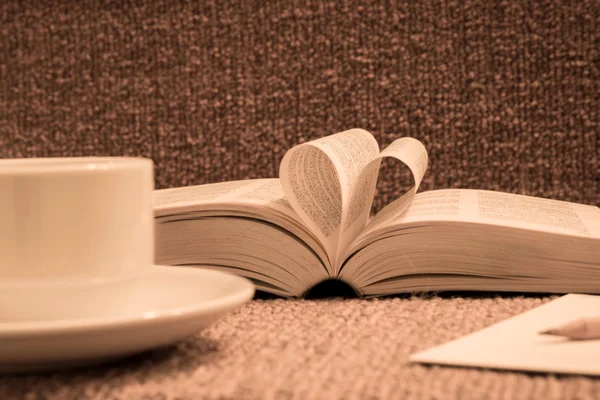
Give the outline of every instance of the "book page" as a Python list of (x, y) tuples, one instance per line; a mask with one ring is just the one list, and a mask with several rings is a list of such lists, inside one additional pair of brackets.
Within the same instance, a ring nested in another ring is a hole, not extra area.
[(406, 137), (395, 141), (380, 154), (380, 158), (387, 157), (394, 158), (404, 163), (411, 170), (414, 182), (413, 188), (407, 192), (405, 196), (402, 196), (386, 206), (378, 213), (375, 216), (371, 222), (374, 228), (378, 225), (403, 213), (410, 204), (415, 193), (417, 192), (428, 165), (428, 154), (423, 144), (419, 141), (413, 138)]
[(433, 221), (459, 221), (490, 224), (548, 232), (582, 236), (600, 237), (600, 208), (592, 206), (536, 197), (491, 191), (471, 189), (445, 189), (421, 193), (415, 196), (412, 203), (406, 212), (397, 218), (388, 221), (388, 225), (394, 225), (414, 222)]
[(360, 129), (353, 129), (318, 139), (308, 143), (322, 150), (333, 162), (339, 175), (339, 180), (344, 190), (353, 186), (359, 174), (367, 163), (371, 161), (379, 152), (379, 147), (374, 137), (367, 131)]
[(155, 190), (153, 198), (155, 214), (161, 215), (164, 210), (179, 209), (200, 204), (231, 204), (263, 206), (281, 212), (295, 219), (299, 219), (290, 204), (285, 198), (279, 179), (260, 179), (233, 181), (201, 185)]
[(156, 190), (154, 191), (153, 200), (155, 210), (160, 210), (166, 208), (171, 208), (179, 205), (180, 206), (191, 203), (199, 203), (219, 202), (230, 198), (256, 182), (252, 180), (241, 180), (237, 181), (223, 182), (210, 184), (190, 186)]
[(348, 212), (349, 194), (364, 167), (379, 151), (377, 143), (371, 134), (361, 129), (353, 129), (302, 144), (290, 149), (283, 158), (280, 168), (280, 177), (284, 193), (292, 206), (308, 227), (313, 230), (325, 245), (332, 261), (335, 262), (339, 240), (340, 229)]
[(256, 203), (279, 209), (280, 210), (286, 212), (290, 212), (293, 210), (290, 203), (284, 196), (280, 181), (277, 179), (268, 179), (262, 180), (256, 185), (247, 186), (245, 189), (236, 194), (233, 200), (256, 202)]
[[(479, 218), (483, 221), (493, 221), (518, 227), (538, 227), (544, 230), (557, 231), (587, 235), (591, 235), (592, 226), (588, 227), (584, 221), (578, 214), (577, 210), (581, 205), (561, 201), (489, 191), (477, 191), (477, 202), (479, 213)], [(594, 222), (592, 218), (587, 222)], [(599, 222), (598, 217), (595, 222)]]
[[(419, 187), (427, 169), (428, 159), (427, 151), (421, 142), (415, 139), (406, 137), (398, 139), (393, 142), (376, 157), (372, 162), (378, 169), (380, 161), (385, 157), (394, 158), (402, 162), (409, 168), (412, 173), (414, 185), (411, 189), (399, 198), (387, 205), (376, 214), (365, 229), (357, 232), (363, 237), (379, 227), (384, 225), (393, 220), (404, 213), (412, 203), (413, 198)], [(370, 211), (375, 189), (375, 184), (373, 186), (367, 212)], [(357, 237), (355, 235), (346, 242), (348, 244)], [(370, 172), (369, 167), (364, 170)]]
[(581, 318), (597, 315), (600, 311), (600, 296), (569, 294), (531, 310), (466, 336), (427, 350), (414, 354), (410, 357), (411, 361), (421, 363), (493, 368), (498, 369), (600, 375), (600, 340), (570, 340), (554, 336), (542, 335), (538, 332)]

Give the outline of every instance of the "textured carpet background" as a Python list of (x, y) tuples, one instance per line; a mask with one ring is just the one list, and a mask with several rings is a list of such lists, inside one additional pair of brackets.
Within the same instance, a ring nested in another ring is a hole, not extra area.
[[(600, 7), (596, 1), (365, 1), (184, 1), (150, 0), (138, 2), (106, 1), (1, 1), (0, 13), (0, 157), (87, 155), (144, 155), (156, 161), (158, 188), (226, 180), (277, 176), (279, 162), (285, 151), (294, 144), (354, 127), (368, 129), (385, 145), (400, 136), (411, 135), (425, 142), (432, 162), (422, 188), (471, 187), (504, 190), (600, 205), (600, 27)], [(398, 191), (400, 172), (386, 171), (383, 198)]]
[(49, 399), (161, 399), (185, 400), (206, 399), (386, 399), (515, 399), (532, 400), (597, 399), (600, 393), (600, 380), (576, 376), (542, 375), (443, 367), (428, 367), (406, 363), (409, 354), (463, 335), (542, 304), (548, 299), (531, 298), (433, 298), (369, 300), (293, 301), (282, 300), (256, 301), (233, 313), (193, 339), (168, 350), (157, 351), (106, 366), (83, 369), (79, 371), (17, 376), (0, 376), (0, 398)]
[[(424, 141), (432, 160), (422, 188), (474, 187), (530, 194), (600, 205), (600, 7), (597, 1), (351, 1), (166, 1), (0, 1), (0, 157), (103, 155), (142, 155), (155, 160), (157, 188), (239, 179), (277, 176), (280, 157), (294, 144), (354, 127), (367, 128), (384, 145), (405, 134)], [(547, 301), (546, 297), (439, 298), (427, 299), (295, 301), (255, 301), (175, 349), (138, 356), (125, 362), (72, 372), (0, 377), (0, 398), (117, 399), (340, 398), (583, 399), (600, 397), (600, 385), (597, 379), (407, 365), (408, 354), (468, 333)], [(396, 195), (406, 174), (385, 169), (378, 205)]]

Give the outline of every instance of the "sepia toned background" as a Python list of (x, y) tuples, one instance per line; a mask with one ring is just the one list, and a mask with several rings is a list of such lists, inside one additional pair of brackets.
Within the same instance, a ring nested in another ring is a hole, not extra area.
[[(422, 139), (430, 154), (430, 166), (421, 188), (473, 187), (541, 196), (600, 205), (600, 4), (596, 1), (460, 1), (372, 0), (196, 1), (9, 0), (0, 2), (0, 157), (131, 155), (151, 157), (156, 165), (156, 188), (260, 177), (276, 177), (283, 152), (298, 143), (358, 126), (373, 132), (383, 147), (402, 135)], [(600, 380), (591, 377), (424, 366), (407, 363), (410, 354), (467, 334), (551, 300), (551, 296), (488, 293), (440, 296), (436, 294), (368, 300), (352, 299), (297, 300), (261, 299), (253, 301), (184, 343), (113, 364), (70, 371), (0, 377), (0, 399), (390, 399), (594, 399), (600, 392)], [(378, 206), (398, 195), (407, 173), (393, 165), (384, 170)]]
[[(599, 205), (600, 201), (600, 7), (596, 1), (557, 2), (553, 1), (431, 1), (281, 1), (146, 1), (139, 2), (103, 1), (3, 1), (0, 10), (0, 157), (99, 155), (137, 155), (151, 157), (156, 163), (157, 188), (261, 177), (276, 177), (282, 154), (294, 144), (358, 126), (374, 133), (383, 147), (399, 136), (412, 136), (424, 141), (430, 155), (430, 167), (421, 188), (472, 187), (535, 195)], [(402, 172), (397, 166), (383, 170), (380, 202), (398, 194)]]

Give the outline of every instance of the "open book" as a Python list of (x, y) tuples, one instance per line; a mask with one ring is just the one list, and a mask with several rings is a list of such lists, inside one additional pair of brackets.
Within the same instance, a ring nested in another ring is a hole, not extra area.
[[(455, 290), (600, 293), (600, 208), (554, 200), (482, 190), (448, 189), (416, 193), (428, 165), (428, 154), (420, 141), (406, 137), (398, 139), (381, 152), (372, 134), (360, 129), (353, 129), (292, 147), (285, 155), (280, 166), (279, 179), (257, 179), (157, 190), (154, 199), (156, 223), (156, 263), (171, 265), (200, 266), (228, 271), (251, 279), (260, 290), (283, 296), (301, 297), (317, 284), (328, 279), (338, 279), (347, 283), (361, 296), (375, 296), (406, 292)], [(411, 170), (414, 184), (410, 190), (372, 216), (371, 209), (381, 162), (386, 157), (398, 160)]]

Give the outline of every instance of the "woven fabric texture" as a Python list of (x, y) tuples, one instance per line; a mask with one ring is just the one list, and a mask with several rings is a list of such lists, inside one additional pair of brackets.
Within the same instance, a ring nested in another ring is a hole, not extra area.
[[(600, 28), (600, 7), (594, 0), (566, 2), (544, 1), (381, 1), (246, 1), (242, 2), (149, 0), (140, 2), (77, 1), (5, 1), (0, 8), (0, 157), (99, 155), (142, 155), (155, 160), (157, 188), (259, 177), (276, 177), (283, 152), (298, 143), (358, 126), (374, 133), (383, 147), (399, 136), (412, 136), (424, 141), (432, 160), (422, 188), (471, 187), (522, 193), (600, 205)], [(396, 165), (382, 171), (377, 207), (397, 196), (406, 175)]]

